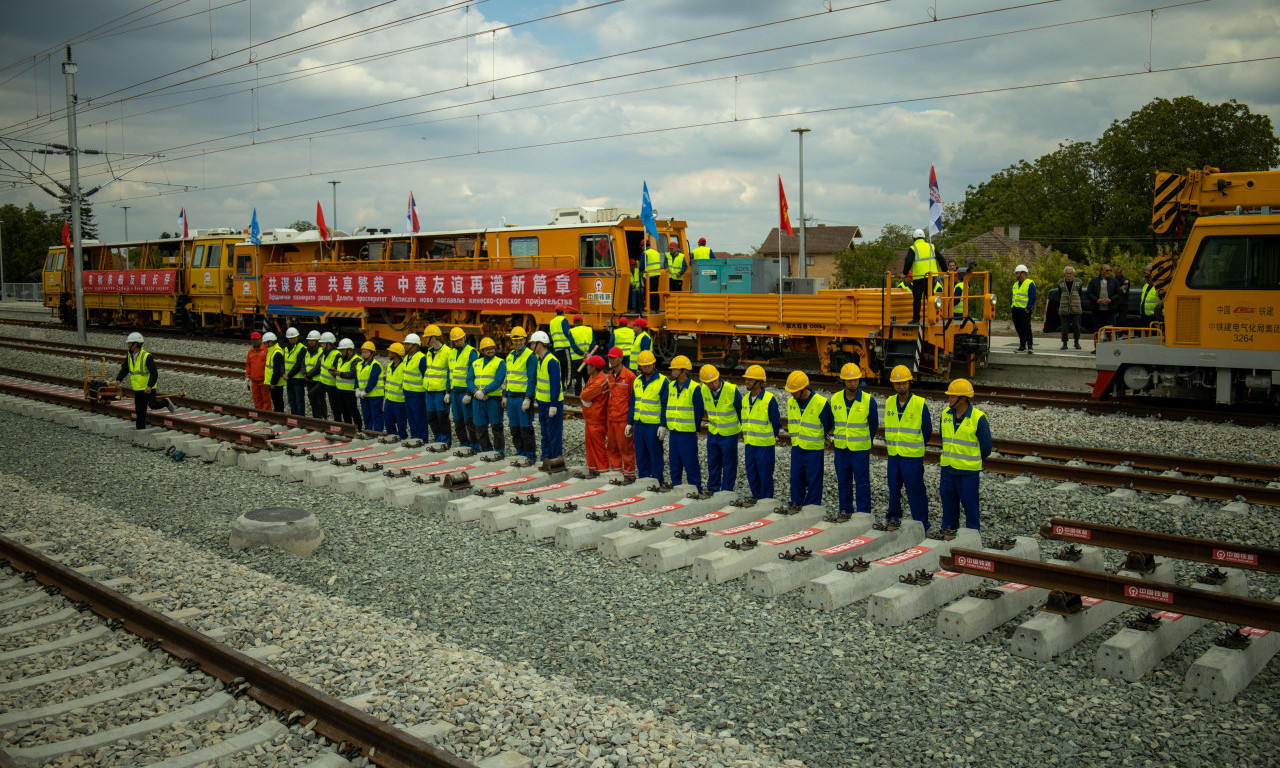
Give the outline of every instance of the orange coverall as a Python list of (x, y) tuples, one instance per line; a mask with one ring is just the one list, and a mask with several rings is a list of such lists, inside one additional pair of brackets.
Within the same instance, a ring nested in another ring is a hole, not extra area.
[(271, 411), (272, 403), (269, 387), (264, 383), (267, 354), (267, 349), (262, 344), (255, 348), (251, 346), (247, 353), (245, 374), (250, 383), (252, 400), (254, 408)]
[(606, 439), (609, 404), (611, 400), (607, 377), (604, 372), (592, 374), (579, 396), (583, 407), (583, 415), (585, 424), (587, 465), (590, 470), (601, 472), (607, 471), (609, 467), (608, 455), (606, 449)]
[(635, 446), (632, 438), (625, 437), (624, 431), (627, 426), (635, 373), (623, 366), (616, 375), (612, 369), (606, 374), (610, 391), (607, 428), (608, 436), (607, 449), (610, 471), (621, 471), (626, 479), (636, 480)]

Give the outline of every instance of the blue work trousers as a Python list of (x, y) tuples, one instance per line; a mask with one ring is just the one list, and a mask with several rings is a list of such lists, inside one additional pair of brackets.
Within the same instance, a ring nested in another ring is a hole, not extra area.
[(900, 522), (902, 518), (901, 494), (904, 487), (911, 513), (911, 517), (922, 524), (927, 531), (930, 527), (929, 509), (924, 480), (924, 457), (911, 457), (889, 456), (887, 462), (889, 502), (886, 520)]
[[(562, 457), (563, 453), (562, 441), (564, 412), (563, 403), (536, 402), (538, 411), (541, 434), (541, 457), (543, 461)], [(557, 412), (555, 416), (549, 416), (550, 407), (557, 407)]]
[(306, 411), (305, 407), (307, 386), (305, 379), (292, 379), (287, 381), (286, 390), (290, 415), (306, 416)]
[(851, 450), (837, 447), (834, 451), (834, 465), (838, 486), (839, 510), (842, 514), (855, 512), (855, 495), (856, 495), (856, 512), (871, 514), (871, 497), (869, 481), (869, 468), (870, 450)]
[(502, 409), (500, 399), (502, 395), (491, 395), (484, 401), (473, 398), (471, 405), (473, 422), (477, 428), (481, 428), (492, 425), (502, 426)]
[(425, 393), (426, 401), (421, 436), (424, 441), (431, 440), (427, 435), (428, 430), (434, 432), (434, 440), (447, 446), (452, 444), (452, 433), (448, 418), (449, 406), (444, 403), (445, 390), (439, 391), (429, 391)]
[(429, 442), (429, 437), (427, 433), (426, 398), (424, 392), (404, 391), (405, 401), (405, 414), (406, 428), (414, 438)]
[(746, 445), (744, 450), (745, 468), (750, 492), (753, 499), (774, 498), (774, 482), (776, 459), (776, 450), (774, 446), (760, 446)]
[(361, 411), (364, 429), (371, 431), (383, 431), (384, 413), (384, 400), (383, 396), (371, 397), (367, 395), (360, 399)]
[(638, 477), (647, 477), (655, 479), (660, 483), (664, 481), (662, 445), (657, 436), (659, 425), (636, 422), (633, 426), (633, 435), (635, 446), (637, 473)]
[(707, 451), (708, 471), (707, 490), (711, 492), (735, 490), (738, 464), (738, 435), (710, 435), (707, 439)]
[(451, 414), (455, 422), (462, 422), (458, 436), (460, 445), (465, 445), (479, 451), (479, 444), (474, 433), (473, 427), (474, 423), (472, 406), (475, 400), (470, 404), (464, 403), (464, 399), (470, 393), (464, 388), (454, 388), (451, 392)]
[(683, 477), (687, 476), (688, 484), (695, 486), (700, 493), (703, 489), (701, 471), (698, 455), (698, 437), (696, 432), (669, 431), (669, 459), (671, 474), (671, 484), (676, 485), (681, 483)]
[(791, 505), (822, 505), (825, 452), (821, 449), (804, 449), (793, 445), (791, 451), (790, 493)]
[(979, 492), (980, 472), (954, 472), (944, 467), (941, 472), (940, 489), (943, 528), (958, 528), (959, 513), (962, 506), (965, 514), (965, 527), (976, 530), (980, 529), (979, 508)]
[(398, 402), (384, 399), (383, 422), (383, 428), (386, 433), (396, 435), (402, 439), (406, 439), (408, 435), (408, 428), (404, 402)]
[(508, 424), (513, 430), (517, 427), (527, 427), (532, 426), (532, 412), (523, 410), (524, 393), (519, 394), (511, 394), (507, 395), (507, 402), (506, 411)]

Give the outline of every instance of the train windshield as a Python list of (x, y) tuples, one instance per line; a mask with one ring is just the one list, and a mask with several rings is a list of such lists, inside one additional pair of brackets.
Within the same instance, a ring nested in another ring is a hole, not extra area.
[(1249, 290), (1280, 290), (1280, 235), (1209, 236), (1203, 240), (1189, 271), (1187, 282), (1188, 287), (1198, 289)]

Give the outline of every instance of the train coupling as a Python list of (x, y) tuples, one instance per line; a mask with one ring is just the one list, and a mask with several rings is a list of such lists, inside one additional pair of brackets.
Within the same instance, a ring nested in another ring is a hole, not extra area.
[(617, 518), (617, 512), (612, 510), (607, 510), (599, 512), (588, 512), (585, 517), (590, 520), (600, 522), (605, 522), (613, 520)]
[(931, 584), (933, 580), (933, 574), (925, 569), (918, 569), (912, 573), (899, 576), (899, 583), (915, 586), (927, 586)]
[(755, 548), (759, 544), (758, 540), (753, 539), (745, 535), (741, 540), (731, 540), (724, 543), (725, 548), (741, 551), (748, 551)]
[(696, 527), (689, 531), (677, 531), (674, 537), (689, 541), (699, 540), (705, 537), (708, 534), (704, 528)]
[(566, 502), (563, 504), (553, 504), (546, 507), (547, 511), (559, 514), (565, 514), (570, 513), (578, 509), (578, 506), (572, 502)]
[(518, 496), (513, 497), (510, 501), (511, 503), (524, 506), (534, 505), (540, 501), (540, 497), (533, 495), (527, 495), (522, 498)]
[(860, 573), (869, 570), (870, 564), (865, 558), (857, 557), (852, 560), (846, 561), (843, 563), (837, 564), (836, 569), (840, 571), (852, 573)]
[(629, 527), (642, 531), (650, 531), (658, 529), (663, 524), (655, 518), (650, 518), (643, 521), (632, 521)]
[(800, 546), (793, 551), (788, 550), (778, 554), (779, 559), (796, 562), (802, 562), (812, 558), (812, 551)]

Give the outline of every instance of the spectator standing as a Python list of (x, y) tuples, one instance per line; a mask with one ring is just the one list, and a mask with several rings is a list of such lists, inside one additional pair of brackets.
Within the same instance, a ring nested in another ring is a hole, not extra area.
[(313, 330), (307, 334), (303, 356), (304, 379), (311, 408), (311, 417), (323, 420), (327, 419), (328, 413), (326, 402), (327, 392), (322, 379), (322, 368), (321, 361), (324, 351), (320, 346), (321, 332)]
[(251, 346), (246, 355), (245, 379), (249, 386), (252, 404), (254, 408), (266, 411), (271, 409), (271, 403), (270, 392), (264, 382), (267, 351), (263, 346), (261, 333), (255, 331), (250, 334)]
[(638, 370), (638, 360), (641, 353), (645, 351), (652, 351), (652, 338), (647, 331), (647, 322), (645, 318), (640, 317), (631, 322), (635, 333), (631, 348), (627, 356), (626, 366), (634, 372)]
[(606, 375), (609, 391), (607, 429), (607, 451), (610, 471), (620, 471), (627, 482), (636, 480), (636, 466), (635, 443), (629, 436), (628, 419), (633, 401), (631, 396), (635, 375), (624, 363), (625, 355), (622, 348), (614, 347), (608, 351), (607, 360), (609, 369)]
[(563, 399), (562, 376), (559, 370), (559, 360), (551, 352), (551, 343), (547, 334), (540, 331), (532, 335), (530, 341), (538, 361), (535, 385), (535, 398), (537, 402), (541, 439), (542, 471), (548, 471), (563, 466), (562, 436), (563, 432)]
[[(1094, 277), (1088, 284), (1087, 291), (1096, 304), (1093, 313), (1094, 323), (1098, 341), (1108, 340), (1102, 333), (1102, 328), (1115, 324), (1116, 318), (1115, 305), (1119, 297), (1119, 284), (1111, 273), (1111, 266), (1103, 263), (1099, 268), (1099, 275)], [(1096, 349), (1091, 351), (1096, 354)]]
[(609, 470), (609, 457), (607, 446), (609, 403), (611, 392), (607, 376), (604, 372), (606, 365), (605, 360), (597, 354), (586, 358), (585, 365), (588, 372), (588, 377), (580, 393), (580, 399), (585, 427), (586, 456), (588, 469), (593, 475)]
[(1129, 302), (1129, 295), (1131, 283), (1128, 277), (1124, 276), (1122, 266), (1118, 264), (1113, 267), (1113, 276), (1117, 283), (1117, 291), (1114, 304), (1116, 312), (1116, 324), (1123, 327), (1128, 326)]
[(428, 431), (436, 442), (442, 443), (447, 447), (453, 443), (449, 407), (450, 403), (449, 380), (454, 358), (454, 349), (444, 344), (442, 330), (432, 323), (423, 330), (427, 348), (420, 363), (425, 391), (425, 406), (420, 432), (414, 436), (428, 442)]
[(648, 303), (648, 312), (656, 312), (659, 308), (659, 284), (660, 272), (667, 267), (664, 256), (655, 248), (652, 240), (646, 238), (644, 242), (645, 248), (645, 273), (649, 298)]
[(618, 348), (623, 354), (623, 364), (629, 367), (627, 358), (635, 340), (636, 332), (626, 316), (620, 316), (617, 327), (611, 332), (610, 348)]
[(687, 271), (687, 260), (685, 254), (680, 251), (678, 239), (673, 236), (669, 238), (667, 258), (667, 266), (670, 276), (670, 291), (677, 292), (682, 291), (684, 277)]
[(449, 337), (452, 349), (449, 377), (448, 397), (452, 398), (451, 410), (459, 446), (469, 447), (478, 451), (481, 447), (475, 433), (473, 416), (467, 383), (473, 364), (478, 357), (477, 351), (467, 341), (465, 329), (455, 326), (451, 331)]
[(429, 443), (428, 426), (426, 381), (424, 376), (426, 365), (426, 355), (421, 349), (421, 339), (418, 334), (410, 333), (405, 337), (403, 345), (403, 359), (397, 367), (404, 396), (402, 430), (411, 433), (413, 437)]
[(363, 430), (363, 421), (359, 408), (356, 393), (356, 383), (359, 359), (355, 354), (355, 346), (351, 339), (345, 337), (338, 342), (337, 351), (339, 355), (334, 366), (335, 388), (338, 406), (334, 409), (340, 421), (352, 424), (359, 430)]
[(1064, 269), (1064, 278), (1057, 283), (1059, 293), (1058, 310), (1061, 338), (1061, 349), (1066, 351), (1069, 332), (1074, 334), (1074, 349), (1082, 349), (1079, 342), (1081, 321), (1083, 310), (1083, 282), (1075, 278), (1075, 269), (1069, 266)]
[(644, 286), (643, 278), (639, 262), (632, 258), (629, 262), (629, 274), (630, 278), (627, 308), (629, 312), (642, 313), (644, 308), (643, 298)]
[(694, 261), (708, 259), (714, 257), (714, 252), (707, 245), (706, 237), (700, 237), (698, 240), (698, 246), (692, 250), (692, 257)]
[(1012, 287), (1012, 319), (1019, 338), (1018, 352), (1026, 351), (1029, 355), (1033, 353), (1034, 342), (1031, 323), (1031, 316), (1036, 303), (1036, 283), (1027, 276), (1028, 270), (1025, 265), (1019, 264), (1015, 269), (1015, 277)]

